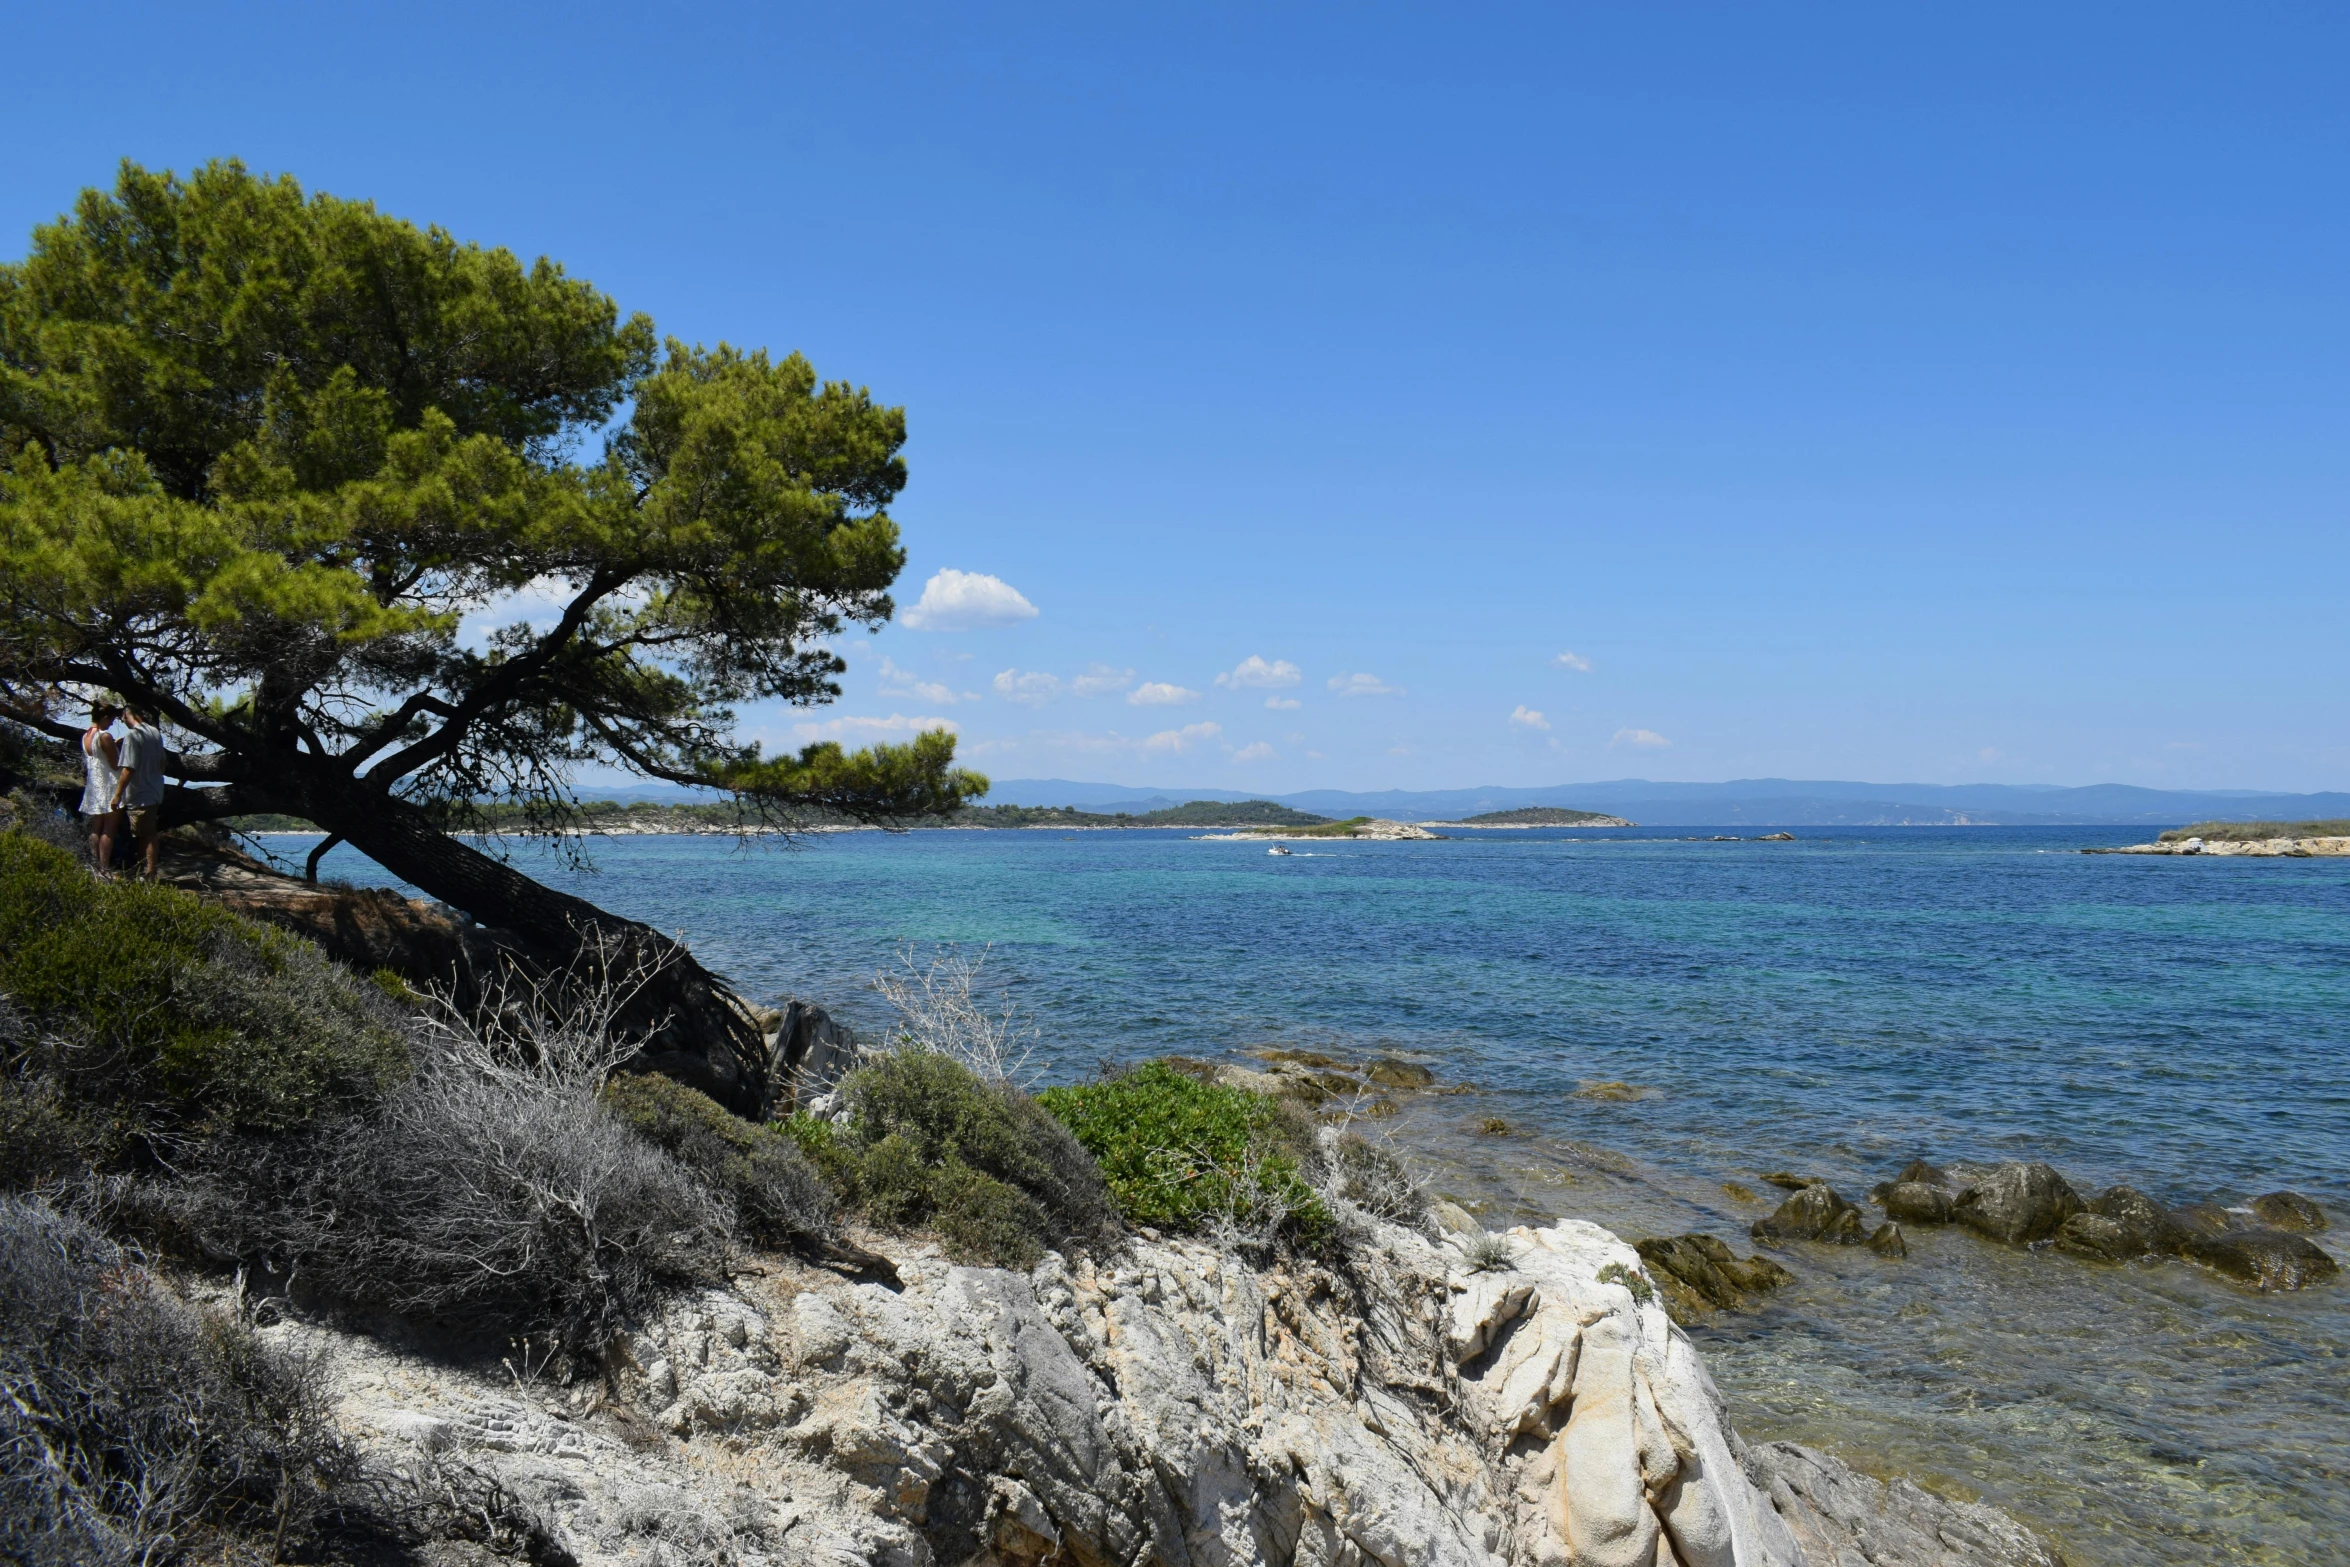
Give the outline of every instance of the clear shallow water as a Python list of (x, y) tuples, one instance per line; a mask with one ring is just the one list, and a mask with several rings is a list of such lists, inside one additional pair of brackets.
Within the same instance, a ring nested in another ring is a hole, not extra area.
[[(1572, 1212), (1638, 1234), (1703, 1229), (1737, 1241), (1771, 1195), (1756, 1176), (1785, 1167), (1826, 1175), (1853, 1197), (1911, 1157), (2046, 1157), (2085, 1190), (2125, 1180), (2176, 1202), (2299, 1188), (2350, 1225), (2350, 862), (2083, 857), (2076, 849), (2139, 834), (2075, 829), (1864, 829), (1775, 844), (1682, 842), (1679, 834), (1516, 832), (1434, 843), (1301, 846), (1292, 857), (1170, 833), (953, 832), (831, 835), (782, 853), (698, 837), (598, 840), (594, 875), (526, 863), (604, 905), (677, 933), (753, 995), (808, 994), (855, 1021), (879, 1021), (865, 981), (903, 943), (994, 943), (990, 972), (1039, 1020), (1053, 1076), (1082, 1075), (1098, 1061), (1276, 1045), (1408, 1053), (1479, 1094), (1415, 1099), (1391, 1125), (1446, 1189), (1499, 1225)], [(1906, 1264), (1830, 1248), (1790, 1248), (1799, 1282), (1768, 1309), (1698, 1331), (1742, 1430), (1829, 1445), (1864, 1466), (1991, 1498), (2057, 1536), (2075, 1563), (2330, 1563), (2350, 1557), (2350, 1279), (2292, 1296), (2251, 1296), (2182, 1264), (2117, 1269), (1997, 1249), (1960, 1233), (1919, 1231)], [(326, 868), (356, 880), (386, 879), (345, 849)], [(1577, 1096), (1604, 1080), (1639, 1086), (1630, 1103)]]

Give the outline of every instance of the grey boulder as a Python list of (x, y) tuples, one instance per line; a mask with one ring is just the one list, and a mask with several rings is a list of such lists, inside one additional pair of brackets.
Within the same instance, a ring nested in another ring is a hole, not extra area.
[(2127, 1261), (2145, 1254), (2148, 1248), (2140, 1244), (2132, 1230), (2116, 1219), (2092, 1212), (2083, 1212), (2067, 1217), (2053, 1236), (2056, 1248), (2071, 1255), (2113, 1262)]
[(1946, 1187), (1917, 1180), (1904, 1179), (1881, 1186), (1872, 1194), (1885, 1210), (1890, 1220), (1926, 1224), (1944, 1224), (1951, 1220), (1954, 1195)]
[(1793, 1193), (1770, 1216), (1756, 1221), (1751, 1230), (1756, 1239), (1768, 1241), (1818, 1240), (1847, 1245), (1862, 1244), (1866, 1238), (1862, 1212), (1824, 1183), (1815, 1183)]
[(2185, 1241), (2188, 1232), (2174, 1220), (2169, 1210), (2147, 1194), (2126, 1185), (2109, 1188), (2089, 1203), (2088, 1215), (2115, 1222), (2123, 1238), (2116, 1243), (2126, 1248), (2121, 1255), (2176, 1254)]
[(2050, 1238), (2067, 1218), (2082, 1211), (2085, 1205), (2074, 1190), (2054, 1168), (2044, 1163), (2009, 1162), (1999, 1165), (1969, 1185), (1952, 1205), (1952, 1217), (1987, 1236), (2007, 1244), (2027, 1244)]

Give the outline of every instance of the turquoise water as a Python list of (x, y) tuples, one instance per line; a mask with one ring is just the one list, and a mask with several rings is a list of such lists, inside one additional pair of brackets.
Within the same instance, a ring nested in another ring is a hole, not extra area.
[[(2082, 856), (2139, 833), (2074, 829), (1831, 829), (1788, 843), (1686, 841), (1677, 832), (1516, 832), (1425, 843), (1300, 845), (1290, 858), (1171, 832), (837, 834), (782, 852), (696, 837), (597, 840), (588, 875), (525, 854), (526, 865), (607, 906), (676, 933), (752, 995), (807, 994), (857, 1022), (881, 1020), (866, 982), (904, 944), (992, 944), (987, 973), (1038, 1022), (1049, 1076), (1155, 1053), (1216, 1054), (1265, 1045), (1406, 1053), (1477, 1094), (1415, 1099), (1387, 1126), (1438, 1185), (1499, 1225), (1572, 1212), (1636, 1234), (1704, 1229), (1736, 1240), (1767, 1205), (1724, 1189), (1785, 1167), (1825, 1175), (1854, 1197), (1909, 1158), (2045, 1157), (2085, 1189), (2125, 1180), (2176, 1202), (2298, 1188), (2350, 1223), (2350, 862)], [(1927, 1231), (1905, 1264), (1829, 1248), (1789, 1248), (1800, 1282), (1766, 1310), (1697, 1330), (1743, 1430), (1820, 1442), (1869, 1467), (1992, 1498), (2057, 1536), (2075, 1563), (2333, 1562), (2350, 1556), (2350, 1280), (2291, 1296), (2252, 1296), (2181, 1264), (2113, 1269)], [(378, 881), (366, 862), (338, 849), (328, 871)], [(1630, 1101), (1578, 1095), (1600, 1081), (1634, 1085)]]

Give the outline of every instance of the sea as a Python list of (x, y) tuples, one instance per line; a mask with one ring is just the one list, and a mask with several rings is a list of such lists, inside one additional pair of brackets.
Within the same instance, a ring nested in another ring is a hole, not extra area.
[[(2146, 836), (2133, 828), (1823, 828), (1769, 843), (1742, 829), (1465, 831), (1438, 841), (1296, 843), (1290, 856), (1181, 831), (830, 832), (785, 845), (686, 835), (586, 839), (587, 864), (510, 844), (521, 868), (672, 934), (756, 999), (812, 998), (860, 1028), (887, 1027), (874, 973), (952, 950), (983, 960), (982, 988), (1033, 1023), (1040, 1079), (1065, 1082), (1150, 1055), (1236, 1057), (1267, 1048), (1408, 1057), (1466, 1093), (1411, 1095), (1376, 1129), (1438, 1190), (1497, 1228), (1587, 1217), (1630, 1236), (1706, 1232), (1751, 1252), (1749, 1226), (1779, 1198), (1765, 1174), (1818, 1175), (1855, 1200), (1910, 1160), (2048, 1160), (2085, 1193), (2127, 1182), (2175, 1204), (2299, 1190), (2335, 1216), (2321, 1243), (2350, 1259), (2350, 861), (2084, 855)], [(2238, 1563), (2307, 1567), (2350, 1560), (2350, 1280), (2262, 1296), (2179, 1261), (2115, 1266), (1996, 1246), (1963, 1231), (1911, 1227), (1907, 1259), (1802, 1243), (1773, 1252), (1797, 1280), (1759, 1308), (1691, 1327), (1742, 1433), (1820, 1445), (1870, 1472), (2002, 1506), (2056, 1541), (2073, 1567)], [(363, 884), (392, 878), (341, 847), (322, 868)]]

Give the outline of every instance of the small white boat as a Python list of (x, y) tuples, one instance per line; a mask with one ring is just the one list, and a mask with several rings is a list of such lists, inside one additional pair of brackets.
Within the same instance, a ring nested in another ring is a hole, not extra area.
[(1284, 846), (1276, 845), (1268, 849), (1268, 854), (1275, 856), (1288, 856), (1292, 854), (1291, 850)]

